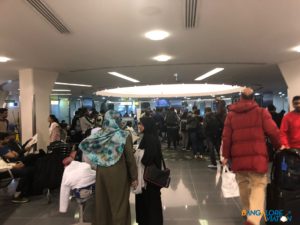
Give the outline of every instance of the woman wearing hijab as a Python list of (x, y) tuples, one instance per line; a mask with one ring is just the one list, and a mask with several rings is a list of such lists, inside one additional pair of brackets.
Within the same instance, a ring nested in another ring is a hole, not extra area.
[(61, 140), (60, 127), (58, 120), (55, 115), (51, 115), (53, 114), (49, 115), (48, 119), (49, 125), (49, 142), (51, 143), (56, 141), (60, 141)]
[(129, 199), (130, 189), (130, 185), (136, 188), (137, 184), (137, 169), (133, 153), (132, 142), (128, 132), (121, 129), (120, 126), (121, 118), (118, 112), (111, 110), (105, 114), (105, 116), (102, 129), (86, 138), (80, 143), (79, 147), (93, 165), (97, 166), (96, 175), (96, 182), (95, 225), (131, 225), (131, 219)]
[[(139, 225), (162, 225), (163, 223), (162, 205), (160, 188), (150, 183), (147, 183), (145, 188), (142, 189), (142, 193), (136, 195), (136, 220)], [(155, 164), (157, 168), (161, 169), (162, 155), (160, 142), (158, 136), (158, 132), (155, 123), (154, 119), (146, 117), (140, 119), (139, 129), (143, 133), (143, 137), (139, 146), (139, 149), (144, 149), (144, 155), (142, 159), (142, 164), (146, 167)]]

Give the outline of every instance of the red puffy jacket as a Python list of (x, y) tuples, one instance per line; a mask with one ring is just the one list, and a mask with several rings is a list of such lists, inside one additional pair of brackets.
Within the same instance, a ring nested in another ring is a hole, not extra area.
[(265, 137), (266, 135), (270, 138), (273, 145), (276, 149), (280, 147), (280, 132), (267, 109), (260, 108), (256, 102), (252, 100), (242, 100), (228, 107), (230, 112), (229, 112), (226, 119), (223, 132), (223, 147), (222, 151), (224, 158), (232, 160), (232, 169), (234, 172), (241, 171), (250, 171), (260, 173), (266, 173), (268, 170), (268, 154)]

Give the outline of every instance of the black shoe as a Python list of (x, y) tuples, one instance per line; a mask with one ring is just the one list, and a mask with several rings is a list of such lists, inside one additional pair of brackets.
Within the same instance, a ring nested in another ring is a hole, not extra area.
[(24, 197), (16, 197), (18, 198), (13, 198), (12, 201), (14, 203), (21, 204), (29, 202), (29, 199)]

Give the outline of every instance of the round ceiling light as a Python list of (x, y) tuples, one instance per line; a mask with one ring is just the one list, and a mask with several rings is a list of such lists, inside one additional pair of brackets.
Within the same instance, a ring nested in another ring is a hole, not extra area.
[(169, 37), (170, 34), (168, 32), (160, 30), (156, 30), (148, 32), (145, 35), (145, 37), (151, 40), (156, 41), (162, 40), (168, 37)]
[(218, 95), (222, 95), (241, 92), (244, 87), (239, 86), (235, 85), (213, 84), (168, 84), (164, 85), (162, 84), (160, 85), (155, 85), (139, 86), (119, 88), (112, 89), (108, 89), (96, 92), (97, 95), (113, 97), (117, 97), (148, 98), (167, 98), (171, 97), (202, 96)]
[(164, 62), (169, 61), (172, 57), (168, 55), (159, 55), (153, 58), (153, 59), (160, 62)]
[(0, 56), (0, 62), (4, 63), (9, 61), (12, 59), (4, 56)]

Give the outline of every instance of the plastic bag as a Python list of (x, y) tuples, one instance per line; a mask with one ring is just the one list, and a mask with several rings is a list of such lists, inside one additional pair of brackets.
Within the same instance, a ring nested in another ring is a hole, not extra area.
[(225, 198), (229, 198), (238, 197), (240, 196), (239, 189), (236, 179), (236, 175), (232, 172), (229, 170), (228, 166), (224, 166), (222, 172), (222, 183), (221, 187), (224, 199)]

